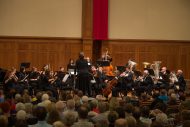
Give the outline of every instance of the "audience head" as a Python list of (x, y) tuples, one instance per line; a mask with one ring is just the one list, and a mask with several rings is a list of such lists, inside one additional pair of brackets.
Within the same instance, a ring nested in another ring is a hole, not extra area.
[(126, 116), (126, 122), (127, 120), (128, 127), (136, 127), (136, 119), (132, 116), (128, 116), (127, 118)]
[(92, 99), (94, 100), (90, 101), (89, 106), (90, 106), (90, 110), (94, 110), (92, 109), (97, 108), (98, 102), (96, 99)]
[(48, 115), (47, 122), (52, 125), (54, 122), (61, 120), (60, 116), (57, 110), (53, 110), (49, 112)]
[(7, 127), (8, 125), (8, 118), (6, 116), (2, 115), (0, 115), (0, 127)]
[(79, 118), (82, 119), (86, 119), (88, 115), (88, 110), (86, 106), (81, 106), (80, 108), (79, 106), (78, 112)]
[(63, 112), (66, 106), (66, 105), (63, 101), (60, 101), (56, 102), (55, 106), (57, 110), (57, 111), (62, 112)]
[(9, 103), (8, 102), (4, 102), (0, 104), (0, 107), (3, 113), (9, 113), (11, 109), (11, 107)]
[(100, 113), (104, 113), (107, 109), (107, 106), (105, 102), (99, 102), (98, 104), (98, 108)]
[(126, 105), (125, 103), (124, 109), (126, 113), (131, 114), (133, 112), (134, 108), (134, 106), (132, 104), (128, 103)]
[(76, 114), (73, 112), (68, 111), (67, 114), (66, 112), (63, 118), (63, 121), (64, 125), (69, 126), (69, 127), (73, 125), (74, 123), (75, 121), (76, 123), (77, 117), (76, 119)]
[(47, 94), (43, 94), (41, 99), (42, 101), (49, 100), (49, 95)]
[(108, 119), (109, 123), (114, 124), (115, 122), (116, 119), (117, 121), (118, 117), (118, 113), (115, 111), (110, 111), (108, 115)]
[(16, 104), (16, 110), (17, 112), (21, 110), (25, 110), (25, 106), (24, 103), (19, 102), (19, 103)]
[(148, 118), (149, 116), (150, 111), (149, 107), (145, 106), (144, 105), (141, 109), (141, 116), (144, 117)]
[(90, 99), (86, 96), (83, 96), (82, 99), (83, 104), (84, 103), (88, 103), (88, 99)]
[(156, 121), (164, 125), (167, 124), (168, 119), (166, 114), (164, 113), (158, 113), (156, 116)]
[(33, 107), (32, 103), (25, 103), (25, 109), (26, 113), (27, 113), (31, 114), (33, 109)]
[(120, 118), (121, 119), (117, 119), (115, 122), (115, 127), (128, 127), (128, 125), (126, 119)]
[(115, 111), (118, 113), (119, 118), (125, 118), (125, 112), (123, 108), (121, 107), (117, 107)]
[(133, 117), (137, 120), (141, 119), (140, 118), (141, 114), (140, 108), (136, 107), (135, 108), (133, 112)]
[(35, 108), (34, 114), (37, 118), (39, 121), (44, 121), (46, 119), (47, 113), (46, 108), (41, 106), (39, 106)]
[(72, 110), (76, 109), (75, 108), (75, 101), (71, 99), (69, 100), (67, 100), (66, 104), (67, 102), (67, 109)]
[(53, 123), (53, 127), (64, 127), (64, 125), (61, 121), (57, 121)]
[(23, 110), (19, 110), (16, 114), (16, 119), (19, 120), (25, 120), (26, 118), (26, 112)]

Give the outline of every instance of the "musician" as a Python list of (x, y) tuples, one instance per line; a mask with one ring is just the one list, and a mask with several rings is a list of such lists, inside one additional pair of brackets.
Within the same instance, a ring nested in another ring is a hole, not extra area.
[(139, 84), (140, 82), (139, 86), (139, 95), (142, 95), (140, 93), (145, 92), (145, 91), (149, 94), (151, 94), (151, 92), (153, 88), (154, 83), (152, 78), (149, 74), (148, 70), (144, 70), (143, 75), (141, 78), (140, 76), (138, 80), (140, 81)]
[(109, 53), (107, 48), (106, 47), (106, 52), (103, 53), (101, 59), (103, 61), (112, 61), (111, 55)]
[(183, 75), (183, 71), (179, 69), (178, 71), (177, 69), (177, 74), (176, 75), (178, 80), (179, 88), (180, 90), (185, 91), (186, 86), (186, 82)]
[(75, 63), (73, 59), (70, 59), (68, 64), (67, 67), (67, 71), (70, 69), (75, 69)]
[(106, 76), (104, 72), (103, 73), (103, 69), (100, 65), (96, 70), (95, 66), (91, 66), (93, 67), (91, 68), (93, 76), (96, 82), (94, 88), (94, 92), (97, 94), (95, 95), (100, 94), (101, 94), (101, 89), (102, 91), (103, 87), (104, 89), (107, 84), (107, 80), (108, 81)]
[(56, 81), (58, 77), (57, 78), (57, 73), (55, 71), (55, 73), (52, 71), (49, 72), (48, 81), (50, 83), (47, 83), (51, 86), (56, 86)]
[(87, 60), (85, 59), (84, 58), (84, 54), (85, 53), (81, 52), (79, 53), (79, 57), (76, 62), (76, 69), (78, 76), (77, 74), (76, 89), (82, 90), (85, 95), (89, 95), (89, 97), (91, 93), (90, 92), (90, 80), (89, 69), (90, 71)]
[(8, 92), (12, 91), (16, 91), (16, 90), (19, 92), (21, 91), (18, 91), (19, 89), (17, 84), (18, 82), (18, 77), (16, 75), (16, 70), (13, 66), (13, 68), (11, 68), (11, 70), (7, 72), (4, 78), (5, 87), (4, 87), (6, 92), (7, 90)]
[(167, 71), (167, 68), (166, 67), (162, 67), (160, 73), (159, 72), (159, 77), (158, 82), (161, 82), (157, 84), (161, 87), (159, 88), (164, 88), (168, 89), (169, 87), (169, 81), (170, 83), (169, 75)]
[(171, 71), (173, 72), (170, 72), (169, 76), (170, 82), (169, 83), (169, 87), (170, 89), (174, 89), (177, 84), (178, 84), (178, 80), (176, 76), (175, 72)]
[(131, 69), (131, 68), (132, 67), (127, 65), (125, 72), (121, 73), (120, 77), (123, 79), (121, 80), (122, 82), (120, 86), (121, 89), (124, 90), (131, 91), (134, 84), (134, 80), (133, 79), (134, 73)]
[(92, 65), (91, 59), (88, 57), (86, 57), (87, 63), (88, 61), (88, 66), (91, 67)]
[(32, 67), (32, 69), (29, 75), (29, 84), (32, 88), (32, 90), (33, 88), (35, 92), (39, 87), (39, 82), (40, 74), (37, 69), (36, 67)]
[(64, 67), (60, 67), (59, 72), (58, 70), (57, 75), (58, 79), (62, 81), (63, 77), (64, 79), (65, 74)]
[[(45, 87), (45, 90), (51, 91), (52, 92), (54, 97), (57, 98), (58, 97), (57, 88), (57, 81), (58, 77), (57, 76), (57, 72), (54, 73), (52, 70), (45, 73), (48, 73), (46, 75), (48, 79), (48, 82)], [(45, 81), (47, 80), (45, 79), (44, 79)]]
[(27, 87), (28, 83), (27, 76), (28, 78), (28, 73), (27, 75), (25, 67), (20, 67), (20, 72), (18, 74), (18, 82), (21, 86), (26, 87)]

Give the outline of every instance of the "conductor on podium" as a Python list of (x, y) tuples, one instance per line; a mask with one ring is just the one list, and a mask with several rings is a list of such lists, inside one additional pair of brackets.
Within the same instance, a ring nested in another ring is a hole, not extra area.
[(76, 67), (77, 77), (76, 84), (75, 88), (83, 91), (83, 94), (91, 96), (90, 95), (90, 81), (89, 68), (88, 63), (86, 59), (84, 59), (84, 54), (85, 53), (81, 52), (79, 53), (79, 57), (76, 62)]

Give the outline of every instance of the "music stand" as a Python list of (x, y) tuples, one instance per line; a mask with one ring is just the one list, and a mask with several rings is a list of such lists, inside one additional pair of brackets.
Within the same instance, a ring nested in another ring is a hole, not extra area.
[(20, 64), (20, 67), (29, 68), (30, 67), (30, 63), (28, 62), (24, 62)]
[(101, 67), (106, 66), (110, 66), (110, 61), (97, 61), (97, 65), (99, 66), (103, 66)]
[(117, 70), (121, 72), (124, 72), (126, 68), (125, 66), (117, 66)]

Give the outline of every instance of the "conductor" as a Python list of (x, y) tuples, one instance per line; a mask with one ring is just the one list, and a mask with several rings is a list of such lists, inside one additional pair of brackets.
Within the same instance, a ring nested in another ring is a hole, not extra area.
[(76, 62), (76, 71), (78, 75), (77, 76), (76, 84), (75, 88), (81, 90), (82, 90), (85, 95), (89, 95), (90, 97), (90, 79), (89, 68), (88, 63), (86, 59), (84, 59), (84, 54), (85, 53), (81, 52), (79, 53), (79, 57)]

